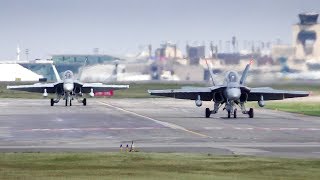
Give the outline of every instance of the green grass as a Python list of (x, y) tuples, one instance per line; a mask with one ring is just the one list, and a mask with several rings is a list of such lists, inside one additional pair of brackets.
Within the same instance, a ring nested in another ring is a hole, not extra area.
[(320, 102), (266, 102), (266, 108), (271, 109), (283, 111), (296, 113), (315, 116), (320, 116)]
[(214, 156), (202, 154), (175, 154), (153, 153), (2, 153), (0, 156), (0, 179), (49, 179), (79, 179), (227, 179), (238, 179), (236, 180), (246, 179), (320, 179), (320, 160), (293, 159), (273, 158), (266, 158), (242, 156)]
[[(320, 95), (320, 85), (319, 83), (315, 84), (310, 84), (312, 83), (306, 84), (290, 84), (285, 82), (282, 84), (274, 84), (260, 85), (258, 86), (262, 86), (267, 87), (265, 86), (271, 87), (275, 89), (285, 90), (289, 90), (306, 91), (310, 92), (314, 95)], [(254, 84), (250, 85), (248, 86), (250, 87), (258, 87)]]

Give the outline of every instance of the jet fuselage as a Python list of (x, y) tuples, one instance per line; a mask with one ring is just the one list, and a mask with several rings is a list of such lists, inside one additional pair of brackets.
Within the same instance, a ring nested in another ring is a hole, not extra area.
[(233, 71), (231, 71), (227, 73), (225, 79), (224, 84), (226, 87), (225, 92), (224, 90), (224, 95), (227, 101), (236, 101), (240, 99), (241, 93), (239, 81), (239, 77), (237, 73)]

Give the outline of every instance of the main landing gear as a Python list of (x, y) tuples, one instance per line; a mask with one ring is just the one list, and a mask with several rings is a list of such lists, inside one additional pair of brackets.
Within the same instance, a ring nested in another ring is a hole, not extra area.
[[(68, 97), (65, 99), (65, 106), (68, 106), (68, 102), (70, 107), (71, 105), (72, 107), (72, 99), (74, 98)], [(54, 104), (59, 102), (60, 98), (56, 99), (56, 100), (52, 98), (50, 100), (50, 105), (53, 106), (54, 106)], [(84, 107), (85, 106), (87, 105), (87, 101), (86, 98), (83, 98), (83, 100), (79, 100), (78, 98), (78, 102), (82, 103)]]
[(209, 108), (206, 108), (205, 113), (205, 117), (208, 118), (210, 117), (211, 113), (211, 112)]
[[(231, 110), (227, 110), (227, 114), (228, 112), (227, 117), (230, 118), (231, 118), (232, 114), (234, 118), (237, 118), (237, 111), (236, 107), (233, 111), (233, 114)], [(249, 111), (242, 111), (243, 114), (248, 114), (249, 116), (249, 118), (253, 118), (254, 116), (254, 112), (253, 108), (250, 108)], [(205, 117), (208, 118), (209, 118), (211, 114), (214, 114), (218, 111), (214, 112), (212, 111), (208, 108), (206, 108), (205, 111)]]
[(254, 113), (253, 108), (250, 108), (248, 112), (247, 112), (249, 116), (249, 118), (253, 118), (254, 117)]
[(59, 102), (61, 98), (61, 96), (57, 96), (57, 99), (55, 99), (51, 98), (50, 101), (50, 105), (53, 106), (54, 106), (54, 104)]

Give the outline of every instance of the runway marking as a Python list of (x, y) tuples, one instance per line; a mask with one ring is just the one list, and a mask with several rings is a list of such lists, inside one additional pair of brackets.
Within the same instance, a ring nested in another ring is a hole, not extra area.
[(20, 130), (18, 131), (31, 132), (47, 132), (64, 131), (97, 131), (114, 130), (151, 130), (158, 129), (162, 129), (164, 128), (150, 127), (144, 127), (130, 128), (120, 127), (114, 128), (115, 127), (111, 128), (56, 128), (50, 129), (46, 128), (42, 128), (26, 129)]
[(204, 127), (204, 129), (209, 130), (221, 130), (225, 128), (221, 127)]
[(306, 128), (306, 130), (313, 131), (319, 131), (320, 129), (320, 128)]
[(60, 122), (64, 121), (64, 120), (60, 118), (56, 118), (56, 121)]
[(203, 134), (190, 130), (187, 129), (181, 126), (175, 124), (162, 121), (160, 121), (150, 117), (136, 113), (122, 108), (115, 106), (102, 102), (99, 101), (99, 103), (105, 105), (119, 110), (130, 114), (150, 120), (156, 123), (161, 125), (172, 129), (179, 130), (193, 134), (201, 137), (208, 138), (213, 138), (207, 135)]
[(299, 130), (301, 128), (279, 128), (279, 130)]
[(299, 128), (295, 127), (283, 128), (274, 128), (258, 127), (204, 127), (204, 129), (209, 130), (225, 130), (229, 129), (236, 130), (253, 130), (258, 131), (256, 130), (273, 131), (320, 131), (320, 128)]

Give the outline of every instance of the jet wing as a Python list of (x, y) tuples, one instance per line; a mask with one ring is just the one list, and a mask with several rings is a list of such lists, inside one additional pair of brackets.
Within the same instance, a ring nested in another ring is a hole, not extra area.
[(268, 87), (260, 87), (258, 88), (251, 88), (251, 89), (248, 95), (248, 101), (257, 101), (261, 100), (261, 95), (262, 95), (264, 100), (281, 100), (286, 98), (290, 98), (303, 97), (309, 96), (309, 93), (305, 91), (294, 91), (282, 90), (278, 90)]
[(39, 93), (43, 93), (45, 88), (47, 91), (47, 93), (55, 93), (56, 89), (56, 86), (60, 84), (61, 83), (35, 83), (37, 84), (29, 85), (21, 85), (11, 86), (7, 86), (7, 89), (21, 91), (32, 92)]
[(213, 93), (216, 92), (222, 91), (225, 87), (219, 86), (214, 86), (212, 87), (191, 87), (179, 89), (175, 89), (157, 90), (148, 90), (148, 93), (151, 95), (162, 96), (175, 98), (180, 99), (185, 99), (196, 100), (199, 94), (202, 101), (211, 101), (213, 98)]
[(108, 85), (100, 83), (84, 83), (81, 88), (83, 93), (90, 93), (92, 88), (93, 90), (93, 92), (106, 92), (112, 90), (128, 89), (129, 87), (129, 85)]

